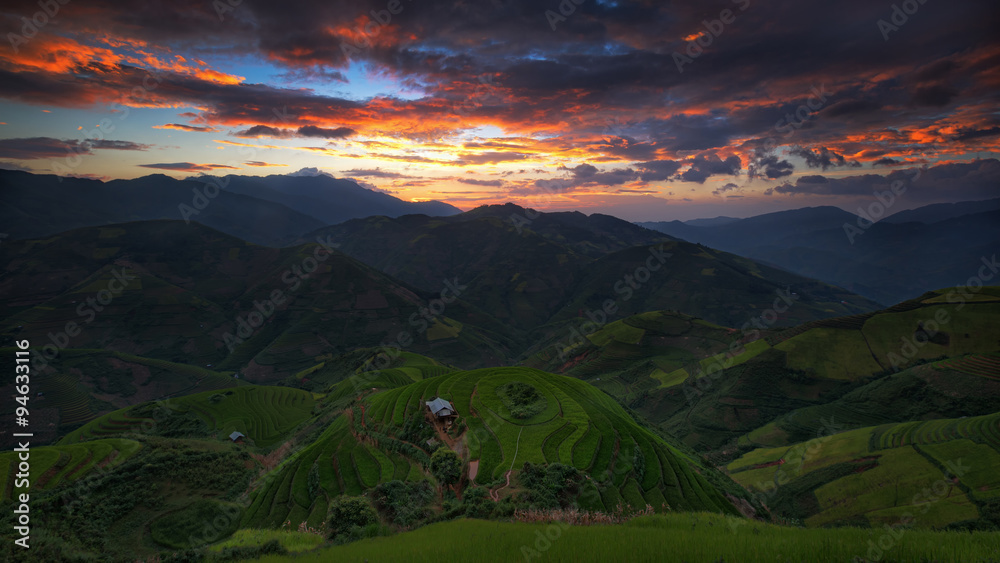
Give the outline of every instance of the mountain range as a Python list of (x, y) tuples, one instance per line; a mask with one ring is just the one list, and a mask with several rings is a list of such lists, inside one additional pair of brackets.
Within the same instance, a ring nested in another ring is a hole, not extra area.
[[(476, 519), (593, 525), (614, 535), (643, 526), (675, 526), (748, 541), (761, 534), (786, 542), (796, 533), (824, 533), (831, 544), (861, 546), (872, 529), (898, 522), (900, 512), (935, 481), (947, 487), (907, 531), (911, 538), (968, 539), (955, 530), (972, 530), (988, 539), (1000, 528), (1000, 412), (1000, 287), (993, 284), (997, 210), (963, 204), (912, 211), (908, 220), (867, 225), (850, 245), (842, 223), (857, 217), (836, 208), (810, 208), (744, 219), (720, 218), (652, 225), (656, 230), (604, 214), (542, 213), (511, 204), (482, 206), (463, 213), (429, 204), (410, 214), (400, 201), (333, 177), (231, 177), (190, 219), (157, 217), (205, 182), (155, 176), (112, 182), (6, 173), (0, 197), (18, 204), (4, 209), (13, 236), (0, 243), (0, 353), (11, 357), (29, 341), (33, 523), (45, 531), (28, 560), (169, 558), (242, 559), (306, 548), (322, 559), (340, 543), (368, 550), (367, 536), (431, 533), (447, 537)], [(0, 453), (0, 506), (14, 506), (16, 452)], [(0, 386), (5, 397), (24, 394), (12, 377)], [(11, 425), (0, 430), (3, 446), (19, 445)], [(15, 418), (19, 402), (6, 401), (0, 416)], [(59, 197), (80, 207), (48, 212)], [(11, 509), (4, 512), (5, 531), (14, 529)], [(882, 299), (915, 292), (884, 307)], [(377, 207), (387, 214), (355, 216)]]
[(130, 180), (103, 181), (94, 179), (32, 174), (20, 171), (0, 170), (0, 223), (8, 236), (17, 239), (44, 237), (76, 228), (142, 220), (167, 219), (197, 222), (257, 244), (282, 245), (311, 230), (348, 219), (375, 215), (396, 216), (415, 213), (450, 215), (461, 211), (441, 202), (405, 202), (390, 195), (366, 189), (352, 181), (323, 175), (250, 177), (240, 176), (211, 177), (205, 176), (178, 180), (162, 174), (155, 174)]
[(836, 207), (811, 207), (707, 224), (687, 222), (647, 222), (639, 224), (686, 241), (698, 243), (764, 262), (789, 271), (837, 285), (886, 305), (913, 298), (930, 289), (963, 283), (975, 273), (975, 265), (982, 256), (990, 257), (1000, 245), (1000, 199), (986, 201), (931, 205), (901, 212), (871, 224), (861, 217)]

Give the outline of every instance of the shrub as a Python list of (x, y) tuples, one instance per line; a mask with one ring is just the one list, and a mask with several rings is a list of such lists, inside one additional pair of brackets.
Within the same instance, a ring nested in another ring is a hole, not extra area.
[(427, 481), (408, 483), (398, 480), (395, 480), (378, 485), (374, 490), (372, 496), (374, 505), (386, 520), (399, 526), (406, 527), (412, 526), (427, 517), (429, 513), (427, 506), (434, 496), (432, 488)]
[(520, 419), (527, 419), (543, 411), (546, 405), (545, 397), (540, 394), (534, 386), (521, 382), (511, 382), (497, 388), (496, 392), (514, 417)]
[(338, 497), (331, 504), (328, 516), (330, 531), (329, 537), (334, 538), (340, 535), (347, 534), (354, 527), (362, 528), (372, 524), (378, 524), (378, 515), (366, 498), (362, 497)]
[(546, 465), (536, 465), (526, 461), (519, 477), (520, 482), (528, 491), (523, 495), (523, 499), (531, 508), (552, 509), (568, 506), (579, 493), (583, 476), (575, 467), (558, 463)]
[(458, 482), (461, 476), (462, 464), (456, 452), (441, 446), (431, 457), (431, 470), (435, 477), (444, 485), (449, 485)]
[(473, 518), (489, 518), (493, 511), (494, 506), (490, 500), (486, 489), (481, 487), (471, 487), (465, 491), (463, 498), (463, 503), (466, 509), (466, 516)]

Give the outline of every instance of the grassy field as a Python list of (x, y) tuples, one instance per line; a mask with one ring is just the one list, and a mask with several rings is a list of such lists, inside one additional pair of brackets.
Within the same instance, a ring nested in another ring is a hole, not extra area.
[(865, 522), (874, 526), (896, 522), (907, 512), (914, 514), (913, 526), (937, 529), (950, 524), (978, 520), (1000, 495), (1000, 479), (996, 472), (1000, 459), (1000, 413), (985, 416), (891, 424), (852, 430), (790, 446), (757, 449), (730, 463), (727, 468), (735, 480), (751, 490), (765, 493), (769, 505), (812, 526)]
[(314, 549), (323, 544), (324, 540), (320, 535), (303, 532), (267, 529), (242, 529), (237, 531), (225, 541), (208, 547), (208, 552), (217, 553), (229, 548), (252, 547), (258, 547), (275, 540), (290, 553), (297, 553)]
[(233, 431), (240, 431), (260, 447), (270, 447), (282, 439), (289, 432), (312, 415), (315, 399), (310, 392), (285, 387), (248, 385), (229, 389), (199, 393), (165, 401), (162, 409), (151, 405), (145, 410), (131, 408), (115, 411), (90, 422), (67, 435), (58, 443), (73, 444), (81, 441), (131, 433), (155, 431), (174, 422), (174, 415), (191, 415), (205, 423), (209, 432), (216, 432), (227, 437)]
[(1000, 533), (970, 533), (900, 530), (885, 538), (886, 530), (786, 528), (711, 514), (671, 514), (638, 518), (621, 525), (580, 527), (557, 524), (533, 524), (462, 520), (431, 525), (399, 535), (365, 540), (290, 557), (270, 556), (259, 560), (263, 563), (293, 560), (302, 563), (325, 561), (353, 562), (471, 560), (485, 563), (529, 560), (552, 561), (685, 561), (691, 563), (746, 562), (785, 562), (842, 563), (846, 561), (960, 561), (968, 563), (997, 561), (1000, 556)]
[(561, 358), (549, 348), (525, 361), (527, 365), (556, 371), (590, 382), (698, 452), (732, 458), (734, 445), (766, 447), (793, 444), (810, 438), (822, 429), (820, 420), (834, 420), (851, 428), (911, 420), (985, 414), (1000, 400), (1000, 343), (997, 339), (996, 320), (1000, 315), (999, 288), (982, 288), (981, 299), (948, 304), (946, 289), (875, 312), (813, 321), (785, 330), (727, 329), (671, 312), (645, 313), (607, 325)]
[[(142, 444), (133, 440), (119, 439), (102, 439), (74, 445), (45, 446), (32, 448), (30, 454), (31, 468), (29, 480), (31, 488), (52, 489), (64, 483), (68, 483), (87, 476), (99, 465), (109, 470), (133, 456), (142, 448)], [(18, 454), (14, 452), (0, 453), (0, 500), (10, 500), (18, 461)]]
[[(44, 394), (34, 400), (35, 408), (58, 409), (59, 428), (63, 431), (75, 428), (107, 412), (167, 395), (182, 395), (237, 386), (244, 383), (225, 374), (202, 367), (101, 349), (65, 349), (49, 364), (56, 369), (47, 373), (39, 373), (35, 378), (34, 388)], [(4, 353), (13, 353), (13, 349), (0, 349)]]
[(326, 517), (329, 502), (339, 494), (356, 495), (381, 483), (395, 479), (409, 481), (425, 479), (420, 462), (398, 452), (360, 443), (352, 433), (347, 417), (341, 415), (332, 422), (314, 442), (293, 454), (267, 476), (262, 485), (255, 492), (242, 520), (243, 526), (255, 528), (275, 528), (290, 520), (294, 529), (303, 521), (312, 527), (320, 527)]
[[(434, 434), (424, 417), (424, 402), (440, 395), (451, 401), (460, 414), (458, 422), (468, 430), (453, 437), (464, 442), (463, 462), (479, 461), (475, 485), (502, 486), (506, 472), (513, 467), (513, 484), (524, 464), (560, 463), (571, 465), (590, 476), (602, 490), (590, 509), (613, 512), (620, 501), (626, 508), (641, 509), (648, 504), (661, 512), (666, 504), (676, 510), (705, 510), (735, 513), (735, 509), (703, 475), (708, 470), (637, 423), (615, 401), (582, 381), (524, 368), (496, 368), (464, 372), (450, 372), (366, 396), (350, 406), (350, 414), (336, 418), (315, 441), (293, 454), (267, 476), (243, 517), (243, 527), (274, 528), (289, 520), (293, 529), (303, 522), (315, 527), (323, 519), (330, 501), (338, 495), (358, 495), (390, 480), (432, 480), (428, 473), (429, 455), (436, 447), (425, 443)], [(500, 392), (512, 381), (532, 386), (542, 398), (538, 410), (525, 419), (518, 419), (508, 408)]]
[[(629, 498), (643, 505), (662, 494), (670, 506), (681, 509), (722, 509), (728, 506), (691, 467), (685, 456), (638, 424), (611, 398), (583, 382), (525, 368), (495, 368), (448, 374), (370, 397), (370, 426), (389, 428), (400, 425), (413, 416), (422, 416), (423, 402), (437, 396), (450, 400), (471, 431), (465, 435), (470, 459), (480, 461), (476, 483), (488, 484), (502, 477), (510, 467), (519, 468), (526, 462), (539, 464), (557, 462), (573, 466), (590, 473), (598, 482), (607, 482), (622, 492), (630, 476), (638, 477), (640, 487), (637, 494), (633, 484)], [(523, 421), (512, 415), (496, 392), (498, 388), (511, 381), (532, 385), (545, 399), (545, 409)], [(634, 467), (636, 460), (642, 461), (641, 467)]]

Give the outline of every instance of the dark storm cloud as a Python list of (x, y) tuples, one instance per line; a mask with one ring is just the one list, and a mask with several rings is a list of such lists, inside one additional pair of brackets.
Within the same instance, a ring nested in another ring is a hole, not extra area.
[(960, 130), (958, 134), (954, 136), (954, 140), (963, 140), (976, 139), (1000, 136), (1000, 125), (985, 129), (975, 129), (967, 128)]
[(785, 183), (774, 188), (774, 193), (794, 195), (871, 196), (873, 192), (888, 190), (895, 181), (902, 182), (906, 190), (899, 196), (921, 201), (939, 198), (954, 201), (984, 199), (996, 196), (996, 186), (1000, 184), (1000, 162), (996, 158), (962, 163), (951, 163), (930, 167), (918, 173), (917, 169), (896, 170), (885, 176), (872, 174), (834, 178), (817, 175), (803, 176), (797, 179), (796, 184)]
[(469, 178), (456, 178), (457, 181), (464, 184), (488, 187), (501, 187), (506, 183), (502, 180), (484, 180)]
[[(866, 164), (880, 157), (900, 157), (944, 140), (978, 148), (994, 140), (997, 128), (980, 113), (957, 116), (956, 110), (995, 104), (1000, 14), (991, 0), (967, 0), (961, 10), (929, 1), (885, 42), (875, 23), (891, 14), (889, 5), (853, 0), (832, 5), (814, 0), (794, 3), (754, 0), (679, 74), (672, 54), (687, 49), (686, 37), (704, 31), (703, 22), (742, 2), (668, 4), (651, 2), (584, 2), (553, 30), (544, 13), (559, 6), (555, 1), (501, 0), (490, 2), (403, 1), (384, 26), (372, 18), (387, 9), (386, 0), (275, 2), (244, 0), (236, 5), (195, 0), (127, 5), (107, 0), (68, 3), (60, 14), (59, 34), (91, 41), (97, 28), (122, 45), (155, 45), (184, 56), (233, 55), (277, 66), (286, 79), (325, 81), (342, 86), (349, 61), (366, 63), (424, 96), (416, 100), (349, 99), (308, 90), (253, 83), (225, 84), (200, 76), (163, 71), (155, 89), (143, 95), (151, 105), (198, 107), (198, 124), (235, 128), (237, 136), (342, 138), (374, 131), (417, 140), (437, 139), (454, 130), (488, 124), (526, 135), (571, 136), (581, 132), (592, 162), (629, 161), (632, 167), (599, 173), (605, 186), (625, 178), (664, 182), (684, 168), (672, 166), (700, 151), (721, 151), (735, 140), (776, 137), (780, 145), (799, 145), (818, 149), (802, 156), (810, 167), (826, 169), (863, 153)], [(43, 65), (19, 66), (15, 60), (0, 65), (0, 97), (25, 103), (88, 108), (118, 99), (127, 104), (133, 88), (153, 73), (130, 64), (91, 60), (56, 73)], [(833, 91), (788, 137), (774, 133), (776, 122), (805, 103), (812, 89), (826, 83)], [(773, 153), (762, 152), (750, 163), (756, 176), (777, 180), (792, 174), (793, 166)], [(531, 157), (528, 150), (460, 156), (457, 165), (489, 164)], [(707, 162), (691, 164), (680, 179), (700, 183), (713, 174), (736, 174), (731, 166), (719, 173)], [(636, 125), (623, 132), (603, 131), (604, 113), (635, 116)], [(948, 118), (953, 137), (937, 142), (911, 132), (940, 130)], [(572, 176), (551, 181), (577, 186), (582, 179)], [(420, 157), (385, 157), (416, 162)]]
[(379, 167), (374, 169), (355, 169), (343, 171), (343, 176), (356, 177), (363, 177), (386, 178), (394, 179), (397, 178), (407, 178), (412, 177), (405, 174), (383, 170)]
[(317, 126), (303, 126), (298, 129), (298, 135), (304, 137), (317, 137), (331, 139), (336, 139), (345, 138), (356, 134), (358, 132), (348, 127), (340, 127), (332, 129), (316, 127)]
[(691, 160), (690, 167), (686, 171), (680, 174), (679, 179), (690, 182), (703, 183), (711, 175), (737, 175), (741, 169), (742, 165), (741, 159), (737, 156), (731, 156), (723, 160), (715, 154), (710, 154), (706, 155), (698, 155)]
[(292, 131), (263, 125), (256, 125), (245, 130), (234, 132), (233, 135), (239, 137), (257, 138), (258, 137), (285, 138), (292, 136)]
[(45, 158), (59, 158), (77, 154), (93, 154), (93, 149), (112, 150), (123, 150), (138, 151), (147, 150), (150, 146), (129, 141), (113, 140), (62, 140), (49, 137), (35, 137), (31, 138), (18, 138), (0, 139), (0, 158), (16, 160), (27, 160)]
[(236, 167), (219, 164), (199, 164), (187, 162), (178, 162), (176, 163), (164, 163), (142, 164), (136, 165), (141, 167), (167, 170), (174, 171), (188, 171), (192, 172), (201, 171), (209, 171), (217, 169), (239, 169)]
[(643, 162), (638, 165), (641, 180), (646, 182), (661, 181), (665, 181), (671, 178), (681, 167), (682, 163), (671, 160), (661, 160), (657, 161), (651, 161)]
[(813, 168), (820, 168), (825, 171), (831, 167), (840, 167), (845, 166), (858, 167), (862, 166), (859, 162), (846, 160), (844, 156), (836, 152), (825, 147), (821, 147), (817, 150), (799, 147), (797, 147), (790, 151), (791, 155), (798, 156), (804, 159), (808, 167)]

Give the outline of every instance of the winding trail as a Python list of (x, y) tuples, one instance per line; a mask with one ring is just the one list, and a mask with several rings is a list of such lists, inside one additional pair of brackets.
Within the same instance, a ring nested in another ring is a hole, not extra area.
[(523, 431), (524, 427), (522, 426), (517, 439), (514, 455), (510, 467), (505, 475), (506, 483), (502, 486), (494, 490), (490, 490), (491, 499), (495, 502), (499, 502), (499, 491), (509, 486), (513, 466), (516, 461), (516, 457), (519, 449), (519, 442), (521, 434)]
[(522, 426), (519, 432), (518, 438), (517, 438), (515, 450), (510, 467), (508, 471), (508, 484), (509, 482), (509, 475), (512, 470), (514, 464), (516, 460), (516, 458), (519, 448), (519, 442), (521, 434), (523, 431), (524, 427)]

